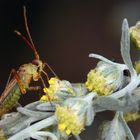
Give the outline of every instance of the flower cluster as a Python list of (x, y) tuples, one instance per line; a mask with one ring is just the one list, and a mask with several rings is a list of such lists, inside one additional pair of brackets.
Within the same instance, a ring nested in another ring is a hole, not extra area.
[(47, 87), (43, 89), (45, 94), (45, 96), (44, 94), (41, 98), (42, 101), (55, 101), (59, 100), (59, 98), (57, 94), (57, 93), (64, 92), (70, 94), (74, 96), (75, 94), (70, 83), (68, 81), (62, 80), (62, 81), (57, 78), (54, 77), (52, 78), (48, 81), (49, 85), (48, 89)]
[(87, 76), (87, 80), (85, 84), (88, 90), (96, 92), (99, 95), (105, 95), (105, 96), (110, 94), (114, 92), (116, 90), (121, 86), (120, 81), (122, 80), (121, 77), (121, 73), (119, 69), (115, 66), (111, 64), (106, 63), (102, 61), (101, 61), (97, 64), (96, 68), (90, 71)]
[(58, 121), (58, 129), (62, 132), (64, 132), (65, 131), (67, 135), (72, 134), (70, 133), (75, 134), (76, 134), (76, 135), (80, 133), (81, 133), (81, 132), (84, 128), (84, 122), (83, 124), (84, 120), (83, 121), (84, 116), (83, 118), (79, 118), (79, 117), (76, 111), (71, 108), (67, 106), (61, 107), (60, 106), (56, 108), (56, 114)]
[(62, 132), (66, 132), (68, 135), (72, 133), (72, 134), (76, 135), (80, 134), (86, 125), (90, 125), (92, 122), (94, 118), (94, 116), (92, 104), (92, 100), (95, 95), (94, 93), (89, 93), (88, 95), (81, 97), (76, 97), (68, 99), (62, 104), (64, 105), (58, 106), (56, 108), (56, 115), (58, 122), (58, 129)]

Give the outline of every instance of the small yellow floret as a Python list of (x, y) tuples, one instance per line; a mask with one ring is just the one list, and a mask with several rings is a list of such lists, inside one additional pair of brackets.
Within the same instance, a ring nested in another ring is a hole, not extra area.
[(88, 89), (95, 92), (99, 95), (101, 96), (104, 95), (108, 95), (112, 93), (113, 91), (113, 86), (107, 84), (107, 82), (104, 76), (99, 72), (94, 69), (90, 71), (87, 76), (87, 80), (85, 84), (87, 88)]
[[(70, 83), (68, 81), (62, 80), (62, 81), (57, 78), (54, 77), (52, 78), (48, 81), (49, 85), (49, 86), (48, 88), (44, 88), (43, 90), (46, 95), (43, 95), (41, 98), (42, 101), (54, 101), (58, 100), (58, 98), (57, 93), (62, 91), (63, 92), (69, 93), (73, 95), (75, 95), (75, 94)], [(44, 97), (45, 96), (47, 97)]]
[(140, 50), (140, 23), (139, 21), (136, 25), (131, 27), (129, 31), (130, 33), (131, 40), (132, 40), (136, 48)]
[(7, 140), (6, 136), (5, 135), (3, 130), (1, 128), (0, 131), (0, 140)]
[(71, 133), (76, 135), (81, 133), (81, 132), (84, 128), (84, 121), (80, 118), (79, 117), (75, 111), (70, 108), (66, 107), (68, 106), (62, 107), (58, 106), (56, 109), (56, 114), (58, 122), (58, 127), (59, 131), (64, 132), (68, 135), (72, 134)]
[(71, 134), (71, 131), (68, 129), (66, 129), (66, 134), (69, 135)]
[(51, 85), (54, 84), (57, 84), (55, 83), (59, 80), (58, 79), (54, 77), (52, 78), (47, 82)]
[(43, 95), (40, 100), (45, 101), (54, 101), (58, 99), (56, 95), (55, 97), (55, 94), (57, 91), (59, 87), (59, 82), (58, 84), (59, 80), (56, 78), (54, 77), (52, 78), (48, 81), (49, 85), (50, 83), (49, 88), (44, 88), (43, 90), (46, 95)]
[(136, 61), (134, 67), (137, 73), (139, 74), (140, 72), (140, 61)]
[(44, 94), (41, 98), (42, 101), (44, 101), (48, 100), (48, 97), (45, 95)]
[(66, 125), (64, 124), (59, 124), (58, 127), (59, 130), (64, 131), (66, 127)]
[(124, 120), (125, 118), (126, 122), (135, 121), (139, 119), (140, 118), (140, 114), (137, 112), (132, 113), (128, 112), (130, 113), (125, 113), (124, 116)]

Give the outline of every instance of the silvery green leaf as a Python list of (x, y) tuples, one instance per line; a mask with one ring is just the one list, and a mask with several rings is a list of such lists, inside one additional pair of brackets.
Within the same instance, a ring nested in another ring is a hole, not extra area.
[(45, 112), (35, 111), (30, 110), (23, 107), (19, 107), (18, 106), (17, 111), (29, 117), (38, 118), (42, 118), (46, 117), (47, 114)]
[(88, 57), (92, 57), (98, 59), (107, 63), (118, 67), (122, 70), (128, 69), (128, 67), (124, 64), (117, 63), (110, 60), (102, 56), (97, 54), (92, 53), (88, 55), (90, 56)]
[(77, 97), (78, 96), (82, 96), (86, 94), (87, 92), (87, 88), (86, 90), (85, 84), (81, 83), (72, 83), (72, 86), (74, 91)]
[[(85, 84), (81, 83), (72, 83), (72, 84), (67, 81), (64, 80), (62, 81), (65, 86), (65, 88), (61, 88), (61, 90), (57, 93), (56, 94), (62, 98), (64, 98), (64, 99), (69, 97), (78, 96), (82, 96), (86, 94), (87, 92), (87, 88), (86, 90)], [(69, 90), (67, 89), (71, 89), (71, 92)], [(74, 93), (71, 93), (72, 91)]]
[(132, 133), (125, 120), (124, 121), (123, 112), (119, 112), (120, 123), (121, 121), (123, 126), (123, 127), (125, 131), (125, 133), (126, 133), (129, 140), (135, 140), (135, 139)]
[[(58, 139), (55, 134), (51, 133), (53, 132), (43, 131), (39, 131), (35, 132), (31, 132), (31, 136), (35, 135), (35, 136), (39, 136), (44, 139), (39, 139), (42, 140), (46, 140), (46, 138), (50, 138), (52, 140), (58, 140)], [(35, 138), (36, 137), (34, 137), (34, 138)]]
[(103, 125), (102, 126), (99, 138), (99, 140), (126, 140), (127, 135), (126, 134), (122, 124), (119, 120), (119, 118), (118, 120), (119, 115), (117, 112), (114, 118), (111, 122), (108, 122)]
[(42, 101), (34, 101), (36, 102), (32, 102), (26, 105), (25, 108), (33, 110), (36, 110), (36, 106), (42, 103)]
[(103, 61), (99, 61), (96, 68), (94, 68), (104, 76), (106, 80), (106, 84), (111, 86), (115, 88), (112, 89), (115, 91), (123, 86), (124, 80), (123, 72), (121, 68), (119, 67), (117, 67), (117, 65), (110, 64)]
[(89, 104), (86, 111), (86, 125), (89, 126), (91, 125), (94, 119), (95, 113), (94, 114), (94, 109), (91, 103), (89, 103)]
[(72, 94), (73, 90), (72, 86), (70, 82), (65, 80), (63, 80), (59, 82), (60, 86), (60, 91), (64, 91), (69, 92)]
[[(121, 99), (116, 99), (112, 97), (104, 96), (100, 97), (100, 96), (96, 98), (93, 103), (94, 108), (95, 112), (99, 112), (105, 110), (111, 110), (118, 111), (129, 112), (135, 110), (139, 109), (138, 108), (138, 101), (137, 103), (134, 99), (133, 101), (132, 99), (127, 97), (127, 96), (124, 98), (120, 100)], [(131, 104), (128, 103), (131, 102)]]
[(128, 67), (130, 71), (131, 75), (132, 75), (136, 74), (135, 70), (134, 70), (130, 56), (130, 39), (129, 30), (129, 26), (126, 18), (125, 20), (124, 18), (122, 26), (122, 30), (121, 45), (121, 53), (123, 60)]
[(130, 83), (131, 78), (128, 76), (123, 75), (123, 80), (124, 78), (123, 83), (123, 87), (124, 87), (129, 83)]
[[(49, 112), (48, 112), (43, 115), (40, 114), (40, 117), (37, 118), (36, 116), (32, 117), (29, 117), (22, 114), (21, 115), (17, 120), (12, 122), (12, 123), (5, 125), (4, 130), (5, 134), (8, 135), (13, 135), (27, 127), (31, 125), (29, 124), (36, 122), (40, 120), (48, 117), (52, 115), (52, 111), (51, 113)], [(44, 113), (43, 111), (42, 113)]]
[(1, 128), (14, 122), (17, 120), (21, 117), (21, 114), (16, 112), (11, 112), (13, 113), (4, 114), (1, 119), (0, 122), (0, 126)]
[(91, 92), (89, 93), (84, 97), (84, 101), (86, 102), (86, 113), (85, 111), (86, 115), (85, 113), (86, 117), (86, 120), (85, 125), (90, 126), (93, 122), (95, 114), (93, 104), (92, 100), (93, 102), (93, 99), (97, 97), (97, 94), (93, 92)]
[(112, 121), (106, 121), (102, 122), (103, 123), (99, 126), (98, 133), (98, 140), (105, 140), (106, 134), (106, 133), (109, 129), (111, 122)]
[(123, 106), (124, 108), (124, 103), (126, 102), (122, 101), (121, 101), (117, 99), (110, 97), (105, 96), (103, 97), (96, 97), (98, 98), (94, 100), (93, 104), (96, 105), (97, 105), (105, 109), (110, 110), (118, 110), (122, 108)]
[(139, 102), (140, 100), (140, 87), (139, 87), (135, 89), (132, 94), (132, 97), (135, 102)]
[(59, 91), (61, 92), (57, 92), (56, 94), (59, 98), (61, 100), (67, 100), (65, 99), (70, 98), (74, 96), (66, 91)]
[(36, 109), (40, 111), (54, 111), (55, 110), (55, 106), (54, 102), (49, 103), (51, 102), (45, 102), (36, 106)]
[(89, 53), (89, 57), (92, 57), (103, 61), (110, 64), (114, 65), (118, 64), (119, 66), (120, 64), (114, 62), (98, 54), (91, 53), (90, 55)]
[(101, 138), (98, 140), (127, 140), (125, 139), (131, 140), (135, 140), (134, 137), (131, 132), (128, 126), (123, 117), (123, 113), (121, 112), (116, 112), (114, 119), (110, 122), (103, 125), (102, 126), (101, 133), (100, 131), (101, 135), (99, 138)]
[(32, 133), (31, 136), (31, 138), (38, 140), (44, 140), (46, 139), (34, 133)]

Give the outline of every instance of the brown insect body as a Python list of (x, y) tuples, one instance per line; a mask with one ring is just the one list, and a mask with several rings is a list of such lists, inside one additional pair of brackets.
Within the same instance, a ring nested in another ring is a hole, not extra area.
[[(19, 86), (17, 82), (17, 79), (14, 77), (8, 84), (6, 88), (2, 94), (1, 98), (0, 99), (1, 104), (0, 107), (0, 117), (4, 114), (10, 111), (17, 103), (20, 97), (21, 93)], [(17, 73), (19, 76), (21, 80), (21, 81), (23, 84), (25, 90), (29, 90), (29, 85), (33, 79), (33, 81), (38, 81), (38, 80), (40, 77), (41, 71), (38, 71), (39, 67), (38, 66), (31, 63), (28, 64), (25, 64), (21, 66), (20, 67), (18, 71), (17, 72)]]

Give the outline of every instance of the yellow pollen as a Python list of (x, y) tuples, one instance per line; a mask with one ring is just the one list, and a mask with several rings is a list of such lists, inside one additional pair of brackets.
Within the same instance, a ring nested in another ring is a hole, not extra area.
[(85, 84), (85, 85), (87, 88), (88, 89), (91, 91), (93, 91), (97, 93), (97, 94), (101, 96), (104, 95), (108, 95), (112, 93), (113, 91), (113, 86), (107, 84), (105, 77), (99, 72), (94, 69), (92, 70), (88, 73), (87, 80)]
[(135, 113), (127, 112), (129, 113), (124, 113), (124, 118), (126, 121), (127, 122), (135, 121), (139, 119), (140, 118), (140, 114), (137, 112), (133, 112)]
[(82, 130), (84, 130), (84, 120), (83, 120), (77, 115), (75, 111), (70, 108), (66, 107), (68, 106), (62, 107), (58, 106), (56, 109), (56, 114), (58, 122), (58, 128), (61, 132), (65, 132), (68, 135), (72, 134), (71, 133), (76, 135), (81, 133)]

